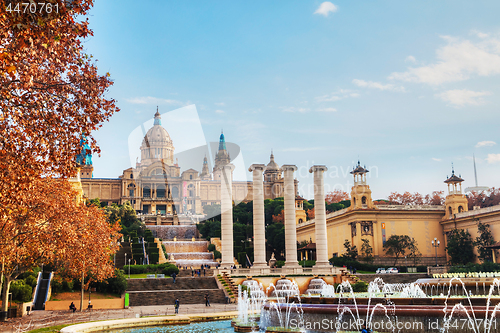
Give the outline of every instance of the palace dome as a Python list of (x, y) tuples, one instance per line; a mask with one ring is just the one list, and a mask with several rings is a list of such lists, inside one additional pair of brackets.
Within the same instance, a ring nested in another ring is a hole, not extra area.
[(271, 152), (270, 161), (267, 165), (265, 171), (268, 172), (278, 172), (280, 169), (279, 165), (274, 161), (274, 156)]
[(173, 144), (170, 136), (166, 130), (161, 125), (161, 117), (158, 111), (157, 111), (154, 118), (154, 127), (150, 128), (144, 138), (142, 143), (142, 147), (155, 146), (153, 147), (165, 146), (172, 147)]

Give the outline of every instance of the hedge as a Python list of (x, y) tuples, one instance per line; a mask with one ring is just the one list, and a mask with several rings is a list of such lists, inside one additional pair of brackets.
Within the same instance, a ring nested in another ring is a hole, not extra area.
[(208, 251), (213, 252), (215, 249), (216, 251), (216, 246), (213, 244), (209, 244), (208, 247)]
[[(155, 273), (162, 273), (167, 275), (171, 275), (174, 271), (176, 274), (180, 271), (179, 270), (175, 265), (167, 263), (162, 264), (139, 265), (131, 265), (130, 268), (130, 273), (132, 274)], [(128, 273), (129, 266), (127, 264), (123, 269), (124, 273)]]

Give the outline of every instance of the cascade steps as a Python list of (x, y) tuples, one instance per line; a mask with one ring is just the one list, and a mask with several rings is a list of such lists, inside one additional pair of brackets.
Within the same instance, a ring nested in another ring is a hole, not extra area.
[[(122, 269), (125, 265), (125, 254), (127, 254), (127, 259), (132, 258), (132, 250), (129, 242), (121, 242), (119, 250), (116, 252), (115, 259), (115, 267), (118, 268)], [(132, 260), (131, 263), (132, 265)]]

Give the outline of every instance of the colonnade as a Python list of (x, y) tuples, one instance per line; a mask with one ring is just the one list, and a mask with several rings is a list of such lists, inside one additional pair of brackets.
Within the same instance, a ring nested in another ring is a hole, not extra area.
[[(294, 174), (298, 167), (294, 165), (284, 165), (280, 168), (284, 174), (284, 199), (285, 231), (285, 264), (282, 272), (291, 273), (297, 273), (301, 271), (297, 258), (297, 247), (295, 202), (297, 193), (295, 189)], [(252, 172), (253, 190), (253, 220), (254, 242), (254, 261), (252, 269), (257, 272), (265, 272), (269, 269), (266, 258), (264, 199), (263, 173), (267, 167), (263, 164), (252, 164), (248, 170)], [(321, 272), (329, 270), (327, 239), (324, 181), (324, 173), (328, 168), (322, 165), (315, 165), (309, 169), (314, 178), (315, 222), (316, 252), (317, 261), (312, 271)], [(221, 237), (222, 257), (221, 268), (226, 269), (234, 265), (233, 258), (233, 227), (232, 204), (232, 187), (231, 180), (234, 167), (231, 163), (222, 168), (221, 191)]]

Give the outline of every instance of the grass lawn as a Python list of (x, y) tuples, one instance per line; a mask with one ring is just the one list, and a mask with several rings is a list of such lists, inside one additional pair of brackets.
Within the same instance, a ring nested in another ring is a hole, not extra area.
[(362, 274), (374, 274), (377, 272), (367, 271), (357, 270), (356, 274), (357, 273)]
[(65, 324), (63, 325), (53, 326), (51, 327), (41, 328), (29, 331), (27, 332), (30, 333), (54, 333), (58, 332), (63, 328), (70, 325), (75, 325), (73, 324)]

